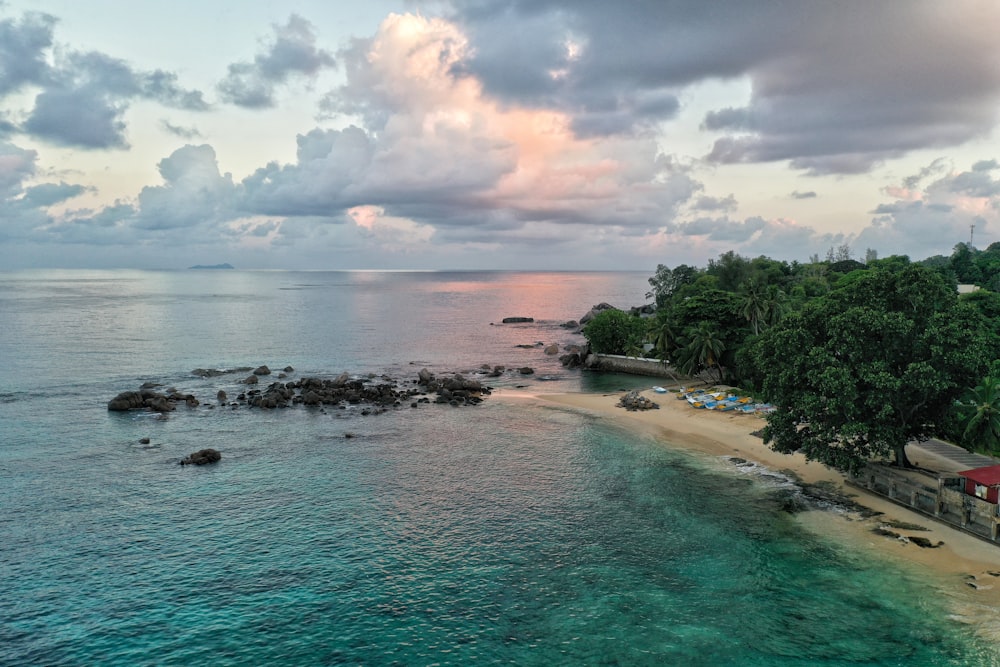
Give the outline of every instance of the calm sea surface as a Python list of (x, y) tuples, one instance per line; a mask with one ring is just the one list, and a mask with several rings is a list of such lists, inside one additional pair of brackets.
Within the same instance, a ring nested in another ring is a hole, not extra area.
[[(565, 371), (535, 343), (571, 344), (581, 339), (559, 326), (603, 300), (624, 307), (643, 303), (646, 273), (50, 271), (0, 274), (0, 665), (992, 665), (997, 655), (910, 574), (806, 532), (781, 509), (774, 485), (573, 412), (495, 397), (474, 408), (424, 405), (363, 417), (358, 409), (235, 410), (210, 407), (218, 389), (239, 393), (244, 372), (203, 379), (190, 373), (196, 368), (295, 367), (289, 377), (375, 374), (410, 382), (419, 370), (473, 372), (483, 364), (535, 367), (534, 376), (507, 375), (488, 382), (503, 392), (596, 391), (648, 385), (648, 380)], [(160, 420), (147, 413), (108, 413), (107, 400), (148, 380), (195, 394), (203, 403)], [(181, 457), (206, 446), (223, 452), (221, 463), (199, 468), (177, 466)], [(506, 316), (534, 316), (534, 324), (500, 325)]]

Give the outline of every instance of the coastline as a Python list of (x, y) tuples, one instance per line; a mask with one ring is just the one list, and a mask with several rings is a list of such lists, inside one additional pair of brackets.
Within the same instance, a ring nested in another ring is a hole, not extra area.
[[(825, 535), (851, 548), (877, 556), (883, 556), (917, 576), (923, 576), (946, 599), (956, 621), (974, 626), (978, 634), (991, 641), (1000, 643), (1000, 620), (996, 620), (996, 610), (1000, 608), (1000, 545), (993, 545), (940, 523), (857, 487), (847, 485), (844, 474), (797, 454), (789, 455), (774, 452), (751, 433), (765, 425), (761, 416), (692, 409), (672, 393), (660, 394), (647, 390), (640, 393), (660, 405), (660, 409), (630, 412), (616, 405), (624, 392), (546, 394), (542, 393), (498, 392), (493, 397), (508, 401), (528, 400), (591, 414), (639, 434), (652, 437), (665, 446), (717, 457), (738, 457), (775, 471), (787, 472), (807, 484), (824, 484), (879, 515), (867, 517), (858, 512), (806, 511), (795, 516), (807, 530)], [(873, 530), (881, 524), (892, 522), (891, 531), (904, 536), (920, 536), (942, 545), (935, 548), (923, 548), (910, 541), (876, 534)], [(942, 462), (930, 452), (911, 445), (911, 458), (928, 468)], [(913, 524), (925, 530), (899, 528), (900, 524)]]

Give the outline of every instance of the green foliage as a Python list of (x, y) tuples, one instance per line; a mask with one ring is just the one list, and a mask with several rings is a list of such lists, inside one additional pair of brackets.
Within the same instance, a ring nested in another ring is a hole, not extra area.
[(956, 397), (985, 371), (987, 346), (981, 315), (969, 306), (960, 305), (953, 287), (938, 272), (909, 264), (899, 271), (871, 269), (825, 296), (815, 299), (752, 341), (739, 357), (748, 378), (759, 382), (767, 399), (779, 407), (769, 416), (764, 438), (777, 452), (802, 452), (808, 457), (841, 469), (858, 469), (866, 460), (894, 457), (897, 463), (906, 466), (905, 443), (932, 434), (945, 419)]
[(725, 342), (719, 336), (714, 326), (709, 322), (704, 321), (691, 328), (685, 333), (684, 344), (678, 351), (678, 366), (682, 373), (693, 376), (705, 371), (710, 373), (715, 372), (719, 382), (723, 382), (723, 372), (721, 361), (726, 348)]
[(657, 358), (664, 361), (668, 361), (672, 359), (680, 341), (680, 334), (675, 323), (671, 318), (668, 311), (657, 311), (655, 318), (649, 320), (648, 338), (653, 345), (653, 351)]
[(964, 428), (962, 432), (962, 444), (971, 450), (992, 454), (1000, 453), (1000, 378), (989, 376), (982, 380), (980, 384), (970, 390), (959, 404), (959, 419)]
[[(682, 264), (673, 270), (661, 265), (650, 282), (657, 305), (656, 318), (647, 322), (646, 339), (653, 343), (656, 356), (691, 374), (708, 373), (720, 379), (742, 383), (780, 407), (770, 418), (766, 433), (777, 451), (803, 451), (810, 457), (844, 469), (855, 468), (867, 460), (894, 457), (898, 463), (906, 465), (905, 442), (929, 435), (945, 436), (969, 446), (992, 447), (992, 418), (979, 417), (972, 423), (970, 396), (957, 400), (983, 377), (1000, 377), (1000, 241), (981, 251), (960, 242), (950, 257), (939, 256), (913, 263), (905, 254), (880, 258), (869, 248), (863, 264), (852, 259), (849, 246), (831, 247), (824, 262), (817, 253), (806, 263), (783, 263), (762, 256), (749, 260), (733, 252), (724, 253), (702, 270)], [(975, 282), (986, 289), (956, 297), (956, 282)]]
[(719, 260), (709, 260), (706, 273), (717, 278), (720, 290), (733, 291), (750, 276), (751, 269), (750, 261), (732, 251), (720, 255)]
[(700, 269), (682, 264), (672, 270), (668, 267), (659, 263), (655, 274), (648, 281), (652, 289), (645, 295), (647, 299), (654, 299), (657, 308), (664, 307), (681, 288), (694, 283), (703, 273)]
[(646, 335), (646, 325), (642, 319), (620, 310), (614, 309), (603, 310), (584, 326), (583, 333), (595, 353), (605, 354), (632, 355), (641, 350)]

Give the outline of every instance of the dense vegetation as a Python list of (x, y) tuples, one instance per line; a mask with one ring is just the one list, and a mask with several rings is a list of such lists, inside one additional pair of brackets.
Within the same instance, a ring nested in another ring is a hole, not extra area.
[[(867, 460), (892, 458), (898, 465), (909, 466), (904, 445), (917, 438), (940, 437), (974, 450), (1000, 453), (1000, 269), (1000, 242), (982, 251), (960, 243), (950, 257), (933, 257), (916, 263), (901, 255), (878, 260), (870, 250), (862, 263), (853, 259), (848, 248), (831, 249), (824, 261), (815, 255), (808, 264), (782, 262), (763, 257), (748, 259), (729, 251), (703, 268), (658, 266), (646, 297), (656, 305), (651, 317), (606, 310), (589, 323), (584, 332), (595, 351), (622, 354), (642, 353), (668, 361), (684, 374), (736, 385), (777, 406), (764, 429), (764, 438), (775, 451), (801, 453), (841, 469), (856, 469)], [(960, 295), (958, 284), (976, 284), (980, 290)]]

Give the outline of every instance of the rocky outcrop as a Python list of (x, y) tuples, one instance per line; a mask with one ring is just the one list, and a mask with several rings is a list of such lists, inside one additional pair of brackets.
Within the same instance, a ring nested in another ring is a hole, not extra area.
[(195, 407), (201, 403), (192, 394), (182, 394), (172, 389), (165, 394), (156, 391), (149, 387), (145, 386), (136, 391), (127, 391), (119, 394), (108, 402), (107, 409), (111, 411), (124, 411), (145, 409), (162, 413), (176, 410), (177, 403), (182, 402), (189, 407)]
[(251, 367), (247, 366), (245, 367), (239, 367), (231, 369), (209, 369), (197, 368), (190, 372), (191, 374), (199, 377), (214, 377), (234, 373), (245, 373), (251, 370)]
[(204, 465), (218, 462), (221, 458), (221, 453), (214, 449), (206, 448), (193, 453), (180, 461), (180, 465)]
[(605, 302), (603, 302), (592, 307), (585, 315), (580, 318), (579, 323), (580, 325), (584, 325), (593, 319), (598, 313), (611, 309), (615, 309), (615, 307)]
[(502, 320), (502, 324), (521, 323), (530, 323), (534, 322), (534, 318), (530, 317), (507, 317)]
[[(412, 407), (431, 402), (431, 396), (435, 396), (434, 402), (457, 406), (478, 405), (492, 390), (475, 379), (471, 379), (459, 374), (439, 378), (425, 368), (421, 370), (411, 386), (403, 387), (389, 376), (360, 378), (353, 378), (345, 372), (333, 379), (310, 377), (290, 382), (275, 382), (262, 389), (254, 387), (258, 376), (253, 374), (242, 382), (252, 385), (228, 405), (235, 409), (243, 406), (251, 408), (272, 409), (287, 408), (298, 405), (311, 406), (334, 406), (344, 409), (351, 406), (358, 406), (362, 415), (376, 414), (408, 403)], [(182, 394), (173, 389), (163, 394), (144, 387), (137, 391), (123, 392), (108, 402), (108, 410), (148, 409), (163, 412), (175, 410), (177, 403), (182, 402), (191, 407), (199, 405), (199, 400), (190, 394)], [(219, 404), (226, 405), (229, 397), (224, 390), (219, 390), (215, 396)], [(505, 369), (497, 365), (489, 375), (500, 375)]]
[(619, 402), (617, 407), (623, 407), (629, 411), (640, 411), (655, 409), (659, 409), (659, 404), (643, 396), (638, 391), (634, 390), (624, 395)]

